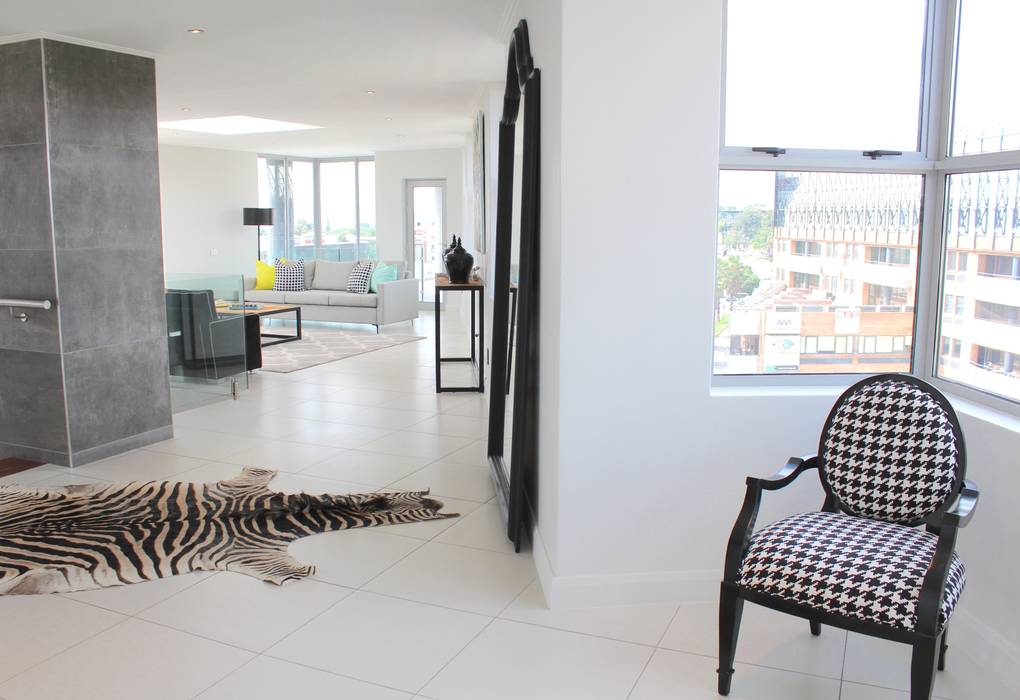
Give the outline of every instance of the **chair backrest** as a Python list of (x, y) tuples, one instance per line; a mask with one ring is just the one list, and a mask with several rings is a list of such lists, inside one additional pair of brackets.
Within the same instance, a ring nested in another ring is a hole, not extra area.
[(956, 494), (965, 475), (965, 447), (958, 419), (946, 398), (930, 384), (909, 375), (885, 374), (871, 377), (855, 384), (840, 396), (826, 420), (819, 444), (819, 471), (826, 492), (837, 500), (840, 509), (852, 514), (888, 522), (915, 525), (944, 506)]

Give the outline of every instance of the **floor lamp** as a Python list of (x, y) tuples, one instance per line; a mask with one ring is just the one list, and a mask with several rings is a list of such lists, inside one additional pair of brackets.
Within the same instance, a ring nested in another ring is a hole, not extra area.
[(253, 225), (258, 227), (258, 260), (261, 260), (261, 225), (265, 225), (269, 226), (273, 225), (273, 208), (246, 208), (243, 208), (243, 225), (249, 226)]

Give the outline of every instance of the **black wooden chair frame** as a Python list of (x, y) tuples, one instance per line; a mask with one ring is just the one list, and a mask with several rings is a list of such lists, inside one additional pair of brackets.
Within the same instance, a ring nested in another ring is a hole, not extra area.
[(824, 442), (837, 410), (849, 396), (869, 384), (893, 379), (914, 384), (932, 395), (946, 410), (951, 423), (958, 451), (956, 480), (949, 495), (933, 514), (922, 520), (902, 524), (907, 527), (925, 525), (928, 532), (938, 536), (935, 551), (923, 583), (917, 607), (917, 623), (913, 631), (883, 625), (794, 603), (739, 585), (740, 568), (748, 548), (761, 503), (762, 492), (783, 489), (809, 470), (817, 470), (826, 496), (821, 511), (840, 512), (861, 518), (838, 499), (828, 484), (818, 455), (799, 458), (793, 457), (770, 478), (748, 477), (746, 495), (728, 542), (720, 596), (718, 693), (729, 695), (743, 602), (747, 601), (809, 620), (811, 633), (817, 637), (823, 624), (867, 635), (912, 645), (911, 676), (911, 700), (929, 700), (932, 693), (936, 668), (944, 670), (948, 636), (948, 619), (943, 629), (939, 630), (939, 614), (959, 529), (966, 526), (974, 514), (979, 496), (978, 486), (965, 478), (966, 462), (964, 442), (958, 418), (945, 397), (928, 383), (908, 375), (886, 374), (874, 376), (854, 384), (838, 398), (823, 427), (818, 454), (824, 454)]

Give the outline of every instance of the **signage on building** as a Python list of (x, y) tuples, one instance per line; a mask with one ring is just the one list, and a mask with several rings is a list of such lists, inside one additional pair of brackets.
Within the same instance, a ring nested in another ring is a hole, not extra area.
[(761, 315), (759, 310), (752, 310), (750, 311), (735, 311), (731, 312), (729, 320), (729, 330), (731, 335), (749, 335), (758, 336), (760, 333)]
[(850, 308), (836, 309), (835, 312), (834, 335), (858, 335), (860, 332), (860, 319), (861, 313), (859, 308), (855, 307)]
[(800, 335), (768, 335), (765, 337), (763, 358), (764, 362), (764, 368), (766, 372), (795, 372), (799, 370), (800, 350)]
[(799, 309), (793, 310), (787, 310), (769, 309), (766, 315), (765, 328), (765, 335), (800, 335), (801, 331), (801, 313)]

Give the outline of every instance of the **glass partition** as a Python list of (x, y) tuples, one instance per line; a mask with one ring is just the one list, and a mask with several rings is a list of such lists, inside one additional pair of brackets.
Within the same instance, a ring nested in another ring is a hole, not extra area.
[(252, 317), (238, 313), (244, 302), (243, 277), (235, 275), (167, 274), (165, 292), (169, 367), (173, 408), (177, 412), (227, 398), (248, 387), (246, 337), (246, 326)]

